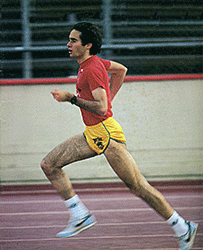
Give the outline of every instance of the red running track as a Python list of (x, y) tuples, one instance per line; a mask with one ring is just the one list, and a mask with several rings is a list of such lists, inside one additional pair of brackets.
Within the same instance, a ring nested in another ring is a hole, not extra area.
[[(56, 250), (60, 249), (77, 250), (121, 250), (146, 249), (166, 250), (179, 249), (176, 240), (173, 236), (173, 232), (169, 225), (140, 199), (131, 194), (121, 183), (115, 183), (113, 184), (96, 184), (76, 185), (75, 189), (85, 204), (95, 216), (97, 220), (97, 224), (93, 227), (71, 238), (61, 239), (54, 237), (57, 233), (66, 227), (69, 217), (63, 202), (55, 191), (49, 185), (46, 191), (43, 186), (28, 186), (27, 190), (25, 186), (5, 188), (1, 188), (0, 214), (1, 218), (0, 250), (30, 250), (34, 249), (41, 250), (52, 249)], [(198, 181), (196, 182), (186, 182), (169, 184), (154, 183), (173, 207), (176, 210), (185, 218), (199, 223), (199, 227), (193, 249), (203, 249), (203, 196), (202, 183)]]

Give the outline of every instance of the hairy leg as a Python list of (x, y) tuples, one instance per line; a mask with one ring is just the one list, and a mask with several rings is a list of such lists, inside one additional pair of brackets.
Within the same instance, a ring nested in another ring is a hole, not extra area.
[(66, 174), (61, 168), (73, 162), (74, 162), (92, 157), (96, 155), (94, 151), (90, 149), (83, 135), (82, 134), (73, 137), (65, 141), (56, 147), (43, 159), (41, 163), (41, 167), (47, 177), (56, 189), (61, 196), (66, 200), (74, 196), (75, 194), (70, 181)]
[(141, 198), (145, 201), (153, 208), (164, 218), (167, 220), (171, 217), (174, 211), (170, 205), (167, 202), (161, 193), (150, 185), (144, 177), (140, 172), (133, 158), (127, 150), (125, 145), (111, 140), (110, 145), (104, 153), (109, 163), (118, 176), (126, 185), (130, 190), (133, 193)]

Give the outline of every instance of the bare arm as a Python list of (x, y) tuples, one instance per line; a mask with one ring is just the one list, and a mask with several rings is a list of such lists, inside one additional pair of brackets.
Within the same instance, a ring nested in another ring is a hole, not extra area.
[(90, 112), (94, 113), (98, 115), (103, 116), (106, 114), (108, 108), (107, 99), (106, 91), (102, 88), (100, 87), (92, 91), (92, 94), (94, 98), (94, 101), (85, 100), (81, 98), (79, 98), (78, 96), (76, 105)]
[[(92, 94), (94, 98), (94, 101), (91, 101), (83, 99), (79, 97), (77, 97), (77, 100), (76, 105), (79, 107), (88, 111), (96, 114), (102, 116), (106, 114), (108, 106), (107, 102), (107, 98), (106, 91), (102, 88), (100, 87), (92, 91)], [(55, 89), (51, 92), (54, 98), (59, 102), (67, 102), (65, 101), (71, 102), (71, 98), (75, 95), (68, 92), (63, 91)]]
[(122, 85), (125, 78), (127, 72), (127, 68), (121, 64), (113, 61), (111, 61), (111, 64), (108, 70), (107, 69), (108, 75), (109, 73), (111, 75), (110, 84), (111, 102), (112, 101)]

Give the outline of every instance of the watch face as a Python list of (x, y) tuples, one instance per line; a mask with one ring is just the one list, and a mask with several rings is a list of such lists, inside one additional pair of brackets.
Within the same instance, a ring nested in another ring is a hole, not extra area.
[(71, 98), (71, 104), (76, 104), (77, 100), (77, 98), (78, 97), (74, 96)]

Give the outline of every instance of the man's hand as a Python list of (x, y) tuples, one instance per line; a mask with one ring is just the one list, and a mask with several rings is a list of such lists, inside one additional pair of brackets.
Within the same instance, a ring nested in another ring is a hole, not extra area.
[(53, 94), (54, 99), (55, 99), (59, 102), (63, 102), (67, 101), (70, 102), (72, 97), (75, 95), (68, 92), (63, 91), (56, 89), (52, 91), (51, 92), (52, 96)]

